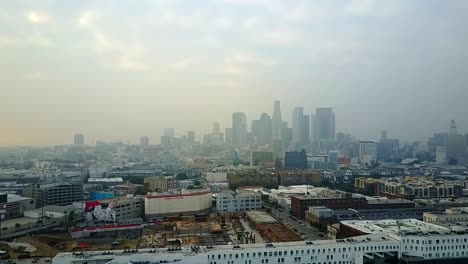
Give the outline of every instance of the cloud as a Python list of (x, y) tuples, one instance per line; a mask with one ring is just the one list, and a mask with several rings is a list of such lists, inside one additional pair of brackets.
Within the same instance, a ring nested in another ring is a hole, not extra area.
[(199, 63), (201, 59), (198, 57), (194, 56), (190, 56), (188, 57), (182, 58), (169, 65), (169, 68), (176, 70), (185, 70)]
[(143, 62), (139, 61), (131, 56), (127, 55), (123, 55), (120, 60), (119, 67), (122, 69), (132, 71), (142, 71), (147, 69), (146, 65)]
[(345, 8), (345, 13), (351, 15), (364, 15), (368, 14), (372, 12), (374, 7), (374, 0), (350, 0), (348, 4)]
[(27, 19), (30, 23), (35, 24), (44, 24), (50, 21), (50, 18), (48, 14), (35, 11), (29, 11), (26, 16)]
[(79, 26), (80, 25), (82, 27), (90, 27), (94, 26), (96, 18), (97, 18), (97, 11), (93, 10), (86, 10), (79, 16), (77, 20)]

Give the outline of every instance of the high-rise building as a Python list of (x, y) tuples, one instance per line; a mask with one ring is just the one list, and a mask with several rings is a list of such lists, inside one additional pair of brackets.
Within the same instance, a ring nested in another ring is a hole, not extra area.
[(262, 145), (270, 145), (272, 141), (272, 120), (268, 114), (264, 113), (263, 113), (260, 118), (259, 120), (253, 120), (252, 123), (251, 131), (254, 139), (255, 144)]
[(193, 131), (188, 131), (187, 136), (187, 140), (189, 145), (193, 145), (195, 142), (195, 132)]
[(84, 135), (82, 134), (78, 134), (78, 133), (74, 135), (74, 144), (77, 145), (84, 145)]
[(220, 134), (220, 126), (219, 122), (215, 122), (214, 121), (213, 126), (212, 134)]
[(140, 139), (140, 145), (143, 146), (148, 146), (149, 144), (149, 137), (147, 136), (141, 136)]
[(456, 123), (453, 119), (450, 124), (448, 136), (447, 136), (445, 144), (445, 151), (447, 162), (450, 162), (451, 159), (459, 161), (462, 159), (466, 158), (466, 139), (464, 135), (458, 134)]
[(314, 130), (313, 128), (314, 143), (318, 147), (320, 151), (324, 151), (332, 149), (334, 147), (335, 135), (335, 114), (331, 108), (317, 108), (316, 113), (313, 119), (313, 124)]
[(172, 137), (168, 136), (161, 136), (161, 146), (163, 146), (165, 148), (172, 148), (174, 142)]
[(280, 101), (274, 101), (274, 108), (272, 118), (272, 138), (275, 139), (281, 139), (282, 129), (282, 120), (280, 106)]
[(232, 144), (236, 146), (245, 145), (247, 142), (247, 119), (245, 113), (241, 112), (234, 112), (232, 116)]
[(293, 140), (294, 148), (297, 149), (302, 148), (303, 144), (304, 136), (303, 137), (304, 129), (304, 114), (303, 107), (295, 107), (293, 111), (292, 125), (293, 131)]
[(293, 129), (288, 127), (287, 122), (283, 122), (282, 133), (281, 132), (282, 142), (282, 147), (283, 151), (287, 151), (290, 150), (290, 146), (293, 140)]
[(303, 118), (303, 127), (302, 140), (302, 144), (305, 146), (310, 144), (310, 116), (308, 115), (304, 115)]
[(377, 161), (377, 145), (375, 142), (371, 141), (360, 141), (359, 144), (359, 162), (362, 164), (367, 164), (368, 166)]
[(381, 139), (380, 137), (381, 141), (387, 139), (388, 135), (388, 134), (387, 130), (382, 130), (381, 133)]
[(203, 143), (206, 144), (223, 144), (224, 142), (224, 137), (223, 133), (220, 132), (220, 126), (218, 122), (214, 122), (213, 125), (212, 133), (210, 134), (204, 135), (203, 139)]
[(436, 164), (446, 164), (446, 155), (445, 146), (437, 146), (436, 149)]
[(174, 128), (164, 128), (164, 132), (163, 130), (164, 134), (163, 135), (167, 137), (174, 138), (175, 135)]

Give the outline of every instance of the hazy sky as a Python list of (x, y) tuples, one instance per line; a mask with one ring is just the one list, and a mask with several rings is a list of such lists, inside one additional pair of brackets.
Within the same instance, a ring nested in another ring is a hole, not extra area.
[(218, 120), (223, 128), (230, 125), (232, 111), (245, 111), (249, 120), (258, 118), (262, 112), (272, 113), (274, 99), (281, 100), (283, 117), (290, 121), (293, 106), (303, 106), (306, 114), (318, 107), (333, 107), (336, 113), (337, 131), (349, 132), (361, 139), (377, 139), (381, 129), (388, 129), (389, 135), (406, 139), (425, 139), (434, 132), (447, 130), (451, 119), (456, 119), (460, 132), (468, 132), (468, 0), (336, 1), (332, 0), (302, 1), (287, 0), (151, 1), (57, 1), (47, 0), (21, 1), (2, 1), (0, 10), (0, 145), (35, 145), (71, 143), (73, 132), (85, 133), (87, 143), (96, 140), (129, 140), (136, 143), (140, 135), (148, 135), (153, 143), (158, 141), (164, 127), (176, 127), (176, 135), (185, 134), (187, 130), (195, 129), (198, 139), (202, 133), (210, 131), (212, 122)]

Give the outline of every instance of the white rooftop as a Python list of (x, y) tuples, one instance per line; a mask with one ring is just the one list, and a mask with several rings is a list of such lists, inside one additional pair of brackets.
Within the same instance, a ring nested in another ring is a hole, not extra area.
[(401, 220), (371, 220), (367, 221), (361, 220), (357, 221), (349, 220), (345, 221), (341, 221), (341, 224), (349, 226), (364, 233), (373, 234), (394, 234), (399, 236), (419, 233), (424, 234), (448, 234), (451, 230), (448, 228), (414, 219), (405, 219)]

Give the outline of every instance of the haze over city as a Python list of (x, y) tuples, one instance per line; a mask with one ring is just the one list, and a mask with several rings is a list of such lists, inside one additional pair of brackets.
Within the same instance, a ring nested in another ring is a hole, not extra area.
[(3, 1), (0, 10), (0, 137), (0, 146), (69, 144), (75, 132), (86, 134), (87, 145), (93, 140), (138, 142), (141, 135), (148, 135), (153, 143), (158, 143), (164, 127), (173, 127), (177, 137), (195, 129), (198, 140), (211, 130), (213, 121), (219, 121), (222, 129), (231, 127), (232, 112), (245, 112), (248, 120), (258, 119), (263, 112), (272, 114), (274, 100), (280, 100), (283, 119), (291, 123), (293, 107), (304, 106), (304, 114), (313, 114), (316, 107), (333, 107), (336, 114), (336, 132), (351, 133), (355, 138), (377, 140), (382, 129), (386, 129), (391, 136), (403, 140), (425, 140), (436, 132), (446, 132), (451, 119), (457, 120), (458, 131), (467, 132), (468, 60), (468, 1), (432, 1), (423, 0), (409, 1), (257, 1), (238, 0), (210, 1), (98, 1), (52, 1)]

